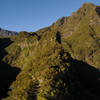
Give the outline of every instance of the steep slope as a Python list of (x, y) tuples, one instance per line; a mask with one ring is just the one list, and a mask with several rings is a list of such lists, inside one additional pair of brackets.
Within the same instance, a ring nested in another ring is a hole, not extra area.
[(8, 93), (8, 97), (2, 99), (5, 100), (100, 100), (100, 71), (99, 73), (100, 65), (100, 55), (99, 57), (100, 51), (100, 7), (89, 3), (84, 3), (82, 7), (78, 9), (78, 11), (73, 13), (72, 16), (66, 17), (64, 17), (60, 19), (49, 27), (39, 30), (36, 32), (30, 32), (32, 33), (24, 32), (20, 32), (11, 45), (4, 49), (7, 53), (8, 54), (4, 56), (1, 61), (8, 64), (12, 66), (16, 66), (21, 69), (21, 71), (16, 78), (16, 82), (15, 80), (12, 85), (9, 87), (10, 91)]
[(9, 46), (12, 42), (9, 38), (0, 38), (0, 81), (1, 79), (0, 84), (0, 100), (1, 100), (1, 98), (9, 96), (8, 95), (7, 91), (8, 92), (9, 91), (9, 87), (12, 83), (12, 82), (16, 80), (16, 77), (19, 72), (20, 72), (20, 69), (14, 66), (13, 67), (6, 62), (3, 62), (2, 59), (7, 55), (7, 51), (6, 53), (5, 48)]
[[(82, 8), (81, 9), (80, 7), (80, 11), (84, 9), (83, 8), (85, 8), (87, 12), (87, 14), (83, 17), (79, 23), (79, 26), (78, 24), (77, 28), (70, 37), (63, 37), (63, 41), (65, 42), (63, 42), (66, 49), (70, 49), (70, 51), (73, 57), (79, 60), (85, 61), (86, 62), (90, 64), (95, 66), (95, 67), (99, 69), (100, 67), (99, 57), (100, 45), (100, 27), (99, 29), (100, 25), (100, 16), (98, 12), (99, 10), (100, 12), (100, 7), (92, 5), (94, 6), (91, 6), (91, 4), (84, 4)], [(69, 48), (66, 48), (66, 46), (67, 44), (68, 45), (67, 47)], [(98, 9), (98, 11), (96, 10)]]
[[(100, 8), (99, 6), (96, 6), (90, 3), (84, 3), (81, 8), (79, 8), (77, 12), (72, 13), (72, 16), (66, 17), (64, 17), (60, 19), (49, 27), (42, 29), (38, 31), (37, 32), (41, 35), (48, 31), (55, 30), (60, 32), (61, 34), (61, 38), (63, 47), (76, 59), (85, 61), (95, 66), (99, 69), (100, 64), (99, 63), (99, 56), (100, 40)], [(94, 59), (93, 57), (94, 55)]]

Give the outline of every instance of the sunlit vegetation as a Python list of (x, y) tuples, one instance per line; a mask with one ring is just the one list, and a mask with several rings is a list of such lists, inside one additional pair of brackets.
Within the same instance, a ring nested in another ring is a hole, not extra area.
[[(0, 77), (5, 77), (4, 74), (9, 74), (7, 80), (9, 84), (3, 85), (4, 84), (6, 79), (4, 80), (2, 79), (3, 82), (0, 87), (2, 87), (0, 91), (4, 91), (2, 95), (0, 95), (0, 99), (5, 100), (100, 100), (100, 71), (99, 73), (100, 67), (100, 7), (89, 3), (85, 3), (82, 7), (78, 9), (78, 11), (73, 13), (72, 16), (66, 17), (64, 17), (60, 19), (49, 27), (43, 28), (36, 32), (19, 32), (17, 36), (11, 36), (7, 38), (0, 36), (0, 64), (1, 70), (3, 69), (3, 73)], [(6, 72), (6, 66), (8, 70)], [(5, 66), (5, 69), (2, 68)]]

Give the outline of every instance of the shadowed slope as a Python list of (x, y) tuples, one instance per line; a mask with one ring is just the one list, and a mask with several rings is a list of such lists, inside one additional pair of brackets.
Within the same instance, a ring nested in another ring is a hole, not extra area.
[(100, 90), (100, 71), (98, 71), (95, 67), (88, 64), (82, 61), (80, 61), (75, 59), (71, 59), (69, 60), (71, 64), (71, 65), (68, 72), (69, 80), (68, 79), (69, 85), (69, 91), (72, 96), (73, 96), (73, 100), (91, 100), (89, 99), (94, 100), (100, 100), (100, 94), (99, 96)]
[(20, 71), (20, 69), (15, 67), (11, 67), (11, 66), (2, 61), (3, 57), (8, 53), (5, 51), (5, 48), (11, 44), (13, 42), (8, 38), (4, 38), (0, 39), (0, 98), (6, 97), (9, 90), (9, 88), (12, 83), (16, 78), (17, 75)]

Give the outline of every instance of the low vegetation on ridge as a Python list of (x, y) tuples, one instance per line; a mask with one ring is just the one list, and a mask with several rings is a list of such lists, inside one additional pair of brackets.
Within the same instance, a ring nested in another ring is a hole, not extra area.
[(3, 100), (91, 100), (100, 100), (100, 94), (99, 96), (100, 90), (100, 27), (100, 6), (97, 6), (90, 3), (84, 3), (81, 8), (79, 8), (77, 12), (72, 13), (72, 16), (66, 17), (64, 17), (60, 19), (49, 27), (47, 27), (43, 29), (41, 29), (36, 32), (19, 32), (17, 36), (13, 36), (7, 37), (0, 36), (0, 73), (1, 71), (0, 76), (1, 80), (0, 85), (0, 99)]

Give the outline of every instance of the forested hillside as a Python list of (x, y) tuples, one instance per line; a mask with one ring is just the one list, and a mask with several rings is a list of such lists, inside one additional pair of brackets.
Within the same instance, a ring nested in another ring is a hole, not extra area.
[(90, 3), (84, 3), (81, 8), (80, 8), (75, 12), (72, 13), (72, 15), (73, 16), (63, 17), (56, 22), (54, 23), (50, 26), (39, 30), (35, 32), (19, 32), (18, 35), (14, 36), (6, 37), (0, 37), (0, 76), (1, 80), (0, 85), (0, 96), (1, 100), (100, 100), (100, 44), (100, 6), (97, 6)]

